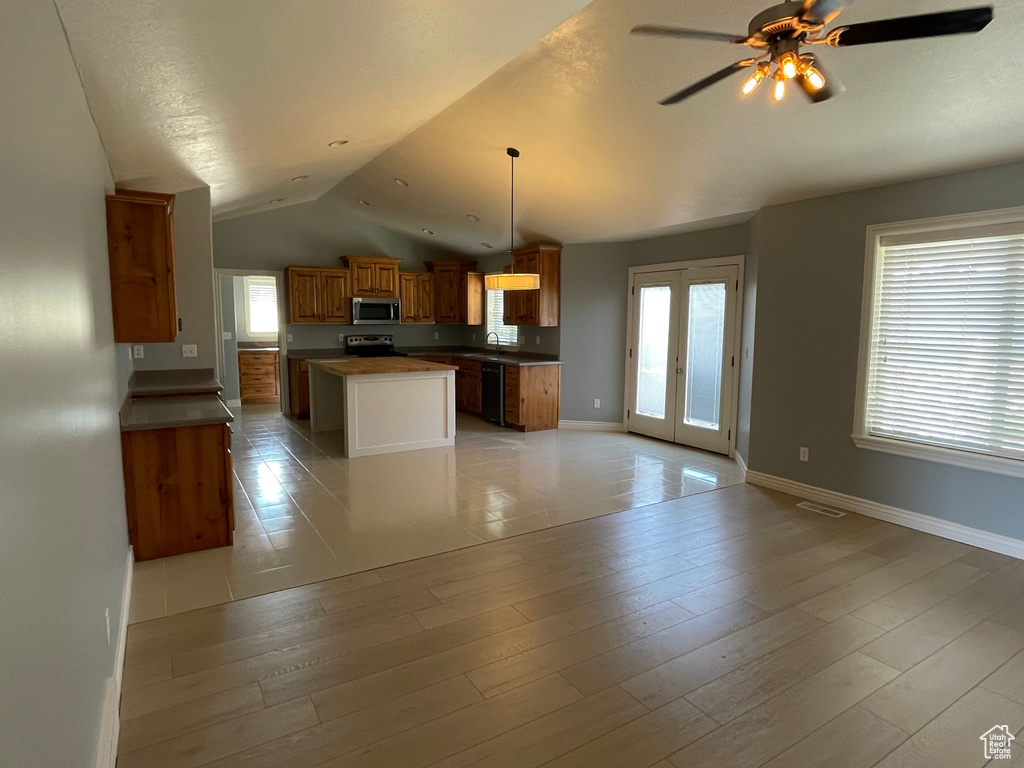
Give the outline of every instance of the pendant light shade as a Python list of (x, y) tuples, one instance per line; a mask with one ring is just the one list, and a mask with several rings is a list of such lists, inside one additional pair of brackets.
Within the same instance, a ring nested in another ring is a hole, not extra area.
[[(485, 290), (494, 290), (511, 291), (522, 290), (538, 290), (540, 286), (540, 275), (532, 273), (513, 273), (510, 268), (505, 272), (485, 275)], [(514, 171), (515, 159), (520, 156), (519, 150), (509, 147), (506, 152), (511, 159), (511, 194), (510, 217), (510, 255), (514, 248), (514, 204), (515, 200), (514, 189)]]

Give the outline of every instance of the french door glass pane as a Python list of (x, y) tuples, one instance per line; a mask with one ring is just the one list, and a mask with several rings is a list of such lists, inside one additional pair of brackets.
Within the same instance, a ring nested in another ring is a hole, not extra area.
[(724, 342), (726, 299), (726, 283), (714, 283), (694, 284), (689, 287), (689, 305), (685, 404), (684, 409), (684, 424), (715, 431), (719, 431), (721, 413), (722, 361)]
[(638, 415), (651, 418), (664, 419), (666, 415), (666, 389), (668, 372), (670, 323), (672, 290), (670, 286), (648, 286), (640, 288), (640, 305), (636, 410)]

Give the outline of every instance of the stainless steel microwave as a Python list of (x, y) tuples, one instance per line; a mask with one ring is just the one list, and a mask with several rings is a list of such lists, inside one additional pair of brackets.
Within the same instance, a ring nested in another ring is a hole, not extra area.
[(401, 315), (399, 298), (352, 298), (352, 319), (353, 325), (395, 325), (400, 324)]

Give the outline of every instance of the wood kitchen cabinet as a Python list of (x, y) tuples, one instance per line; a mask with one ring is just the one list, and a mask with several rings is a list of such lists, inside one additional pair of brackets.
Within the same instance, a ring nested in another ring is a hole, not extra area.
[(343, 269), (291, 266), (286, 269), (288, 287), (289, 305), (289, 322), (293, 324), (351, 324), (351, 278), (349, 270)]
[(508, 423), (525, 432), (558, 429), (560, 409), (560, 365), (525, 365), (523, 366), (507, 366), (505, 374), (505, 418)]
[(478, 415), (482, 412), (482, 371), (480, 362), (470, 359), (458, 357), (451, 357), (452, 364), (458, 366), (455, 377), (456, 381), (456, 408), (470, 413)]
[(310, 409), (309, 392), (309, 379), (308, 364), (307, 360), (288, 359), (289, 379), (289, 410), (291, 417), (297, 419), (308, 418)]
[(399, 296), (401, 303), (401, 322), (423, 324), (434, 323), (434, 275), (429, 273), (405, 272), (399, 272)]
[(434, 321), (439, 324), (451, 324), (482, 325), (484, 316), (483, 307), (483, 273), (475, 272), (476, 262), (460, 260), (426, 262), (427, 269), (433, 274), (434, 286)]
[(141, 561), (232, 545), (234, 524), (232, 473), (230, 446), (231, 433), (226, 423), (122, 432), (122, 449), (129, 534), (136, 561)]
[(106, 210), (111, 290), (115, 343), (174, 342), (178, 332), (178, 319), (176, 305), (173, 227), (174, 195), (124, 190), (118, 190), (115, 194), (106, 196)]
[(243, 405), (276, 403), (280, 401), (279, 364), (279, 352), (238, 350), (238, 356), (240, 391), (240, 398)]
[(358, 297), (399, 298), (399, 267), (400, 259), (384, 257), (344, 256), (342, 258), (351, 273), (351, 296)]
[(560, 261), (561, 247), (553, 245), (533, 245), (513, 251), (513, 260), (512, 271), (516, 273), (531, 273), (540, 275), (540, 286), (538, 290), (505, 292), (504, 300), (504, 324), (511, 325), (542, 327), (557, 327), (560, 322)]

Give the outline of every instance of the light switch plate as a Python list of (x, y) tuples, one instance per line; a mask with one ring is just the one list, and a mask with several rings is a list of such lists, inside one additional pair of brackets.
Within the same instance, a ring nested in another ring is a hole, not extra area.
[(438, 340), (439, 338), (439, 334), (440, 333), (436, 332), (434, 334), (434, 340)]
[(182, 345), (182, 356), (186, 358), (194, 358), (198, 356), (197, 345)]
[(799, 457), (801, 462), (809, 462), (809, 449), (806, 447), (801, 447), (799, 453)]
[(535, 339), (535, 343), (538, 345), (542, 344), (541, 343), (541, 338), (538, 334)]
[(287, 334), (286, 339), (287, 337), (287, 342), (291, 343), (293, 340), (293, 335), (291, 334)]
[(595, 399), (594, 402), (594, 407), (595, 409), (599, 409), (601, 407), (601, 403), (600, 399)]
[(223, 330), (222, 335), (223, 340), (231, 340), (233, 336), (231, 331), (224, 331)]

